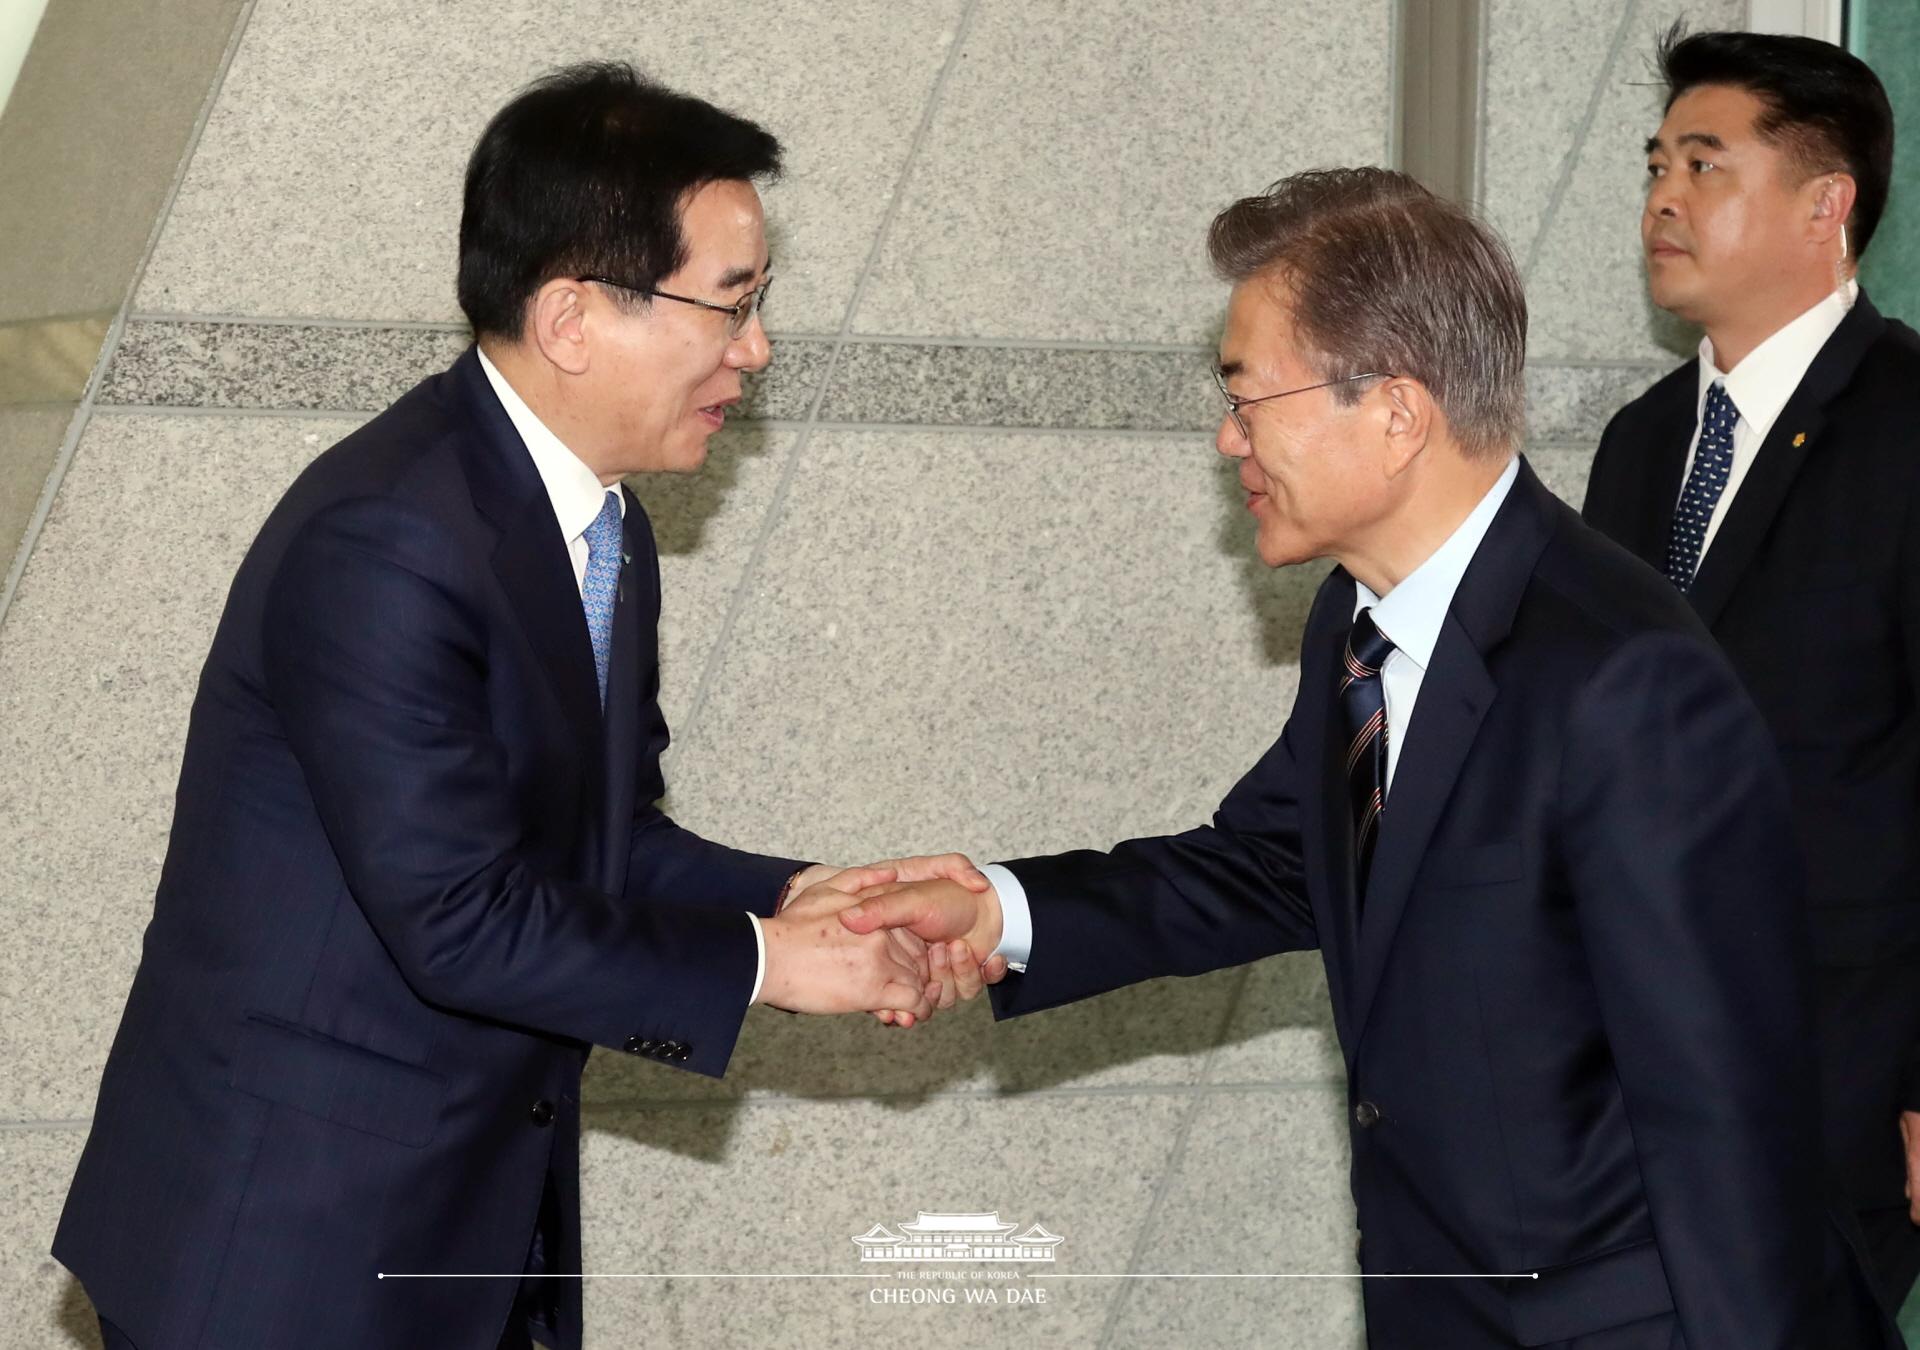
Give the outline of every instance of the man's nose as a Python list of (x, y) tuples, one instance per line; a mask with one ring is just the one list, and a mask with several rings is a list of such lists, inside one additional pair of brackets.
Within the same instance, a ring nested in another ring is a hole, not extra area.
[(770, 341), (762, 323), (760, 315), (756, 313), (745, 330), (729, 343), (726, 354), (726, 363), (733, 368), (750, 371), (762, 371), (770, 362)]
[(1218, 454), (1235, 459), (1247, 458), (1251, 451), (1250, 441), (1240, 430), (1231, 412), (1222, 415), (1216, 434), (1215, 447)]
[(1652, 182), (1649, 188), (1646, 207), (1647, 214), (1664, 220), (1678, 219), (1679, 214), (1678, 203), (1680, 190), (1675, 186), (1671, 177), (1663, 177)]

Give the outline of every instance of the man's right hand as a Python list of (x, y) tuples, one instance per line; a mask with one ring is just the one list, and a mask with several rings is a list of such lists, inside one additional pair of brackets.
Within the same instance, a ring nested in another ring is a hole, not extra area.
[(840, 922), (852, 932), (866, 934), (890, 928), (905, 928), (929, 944), (963, 942), (985, 983), (996, 983), (1006, 974), (1006, 958), (993, 954), (1001, 939), (1003, 920), (997, 892), (990, 886), (979, 894), (952, 880), (935, 880), (912, 883), (884, 883), (861, 890), (858, 904), (840, 911)]
[(797, 895), (780, 915), (760, 921), (766, 948), (766, 967), (758, 1001), (792, 1012), (827, 1014), (862, 1011), (894, 1013), (908, 1025), (931, 1014), (933, 1003), (929, 995), (930, 969), (924, 953), (914, 954), (884, 931), (868, 934), (853, 933), (835, 917), (834, 910), (852, 900), (851, 892), (864, 885), (891, 880), (891, 869), (850, 869)]

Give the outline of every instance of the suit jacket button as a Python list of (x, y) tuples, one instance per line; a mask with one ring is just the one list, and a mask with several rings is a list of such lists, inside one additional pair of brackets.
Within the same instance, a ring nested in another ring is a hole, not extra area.
[(1360, 1129), (1369, 1129), (1375, 1125), (1381, 1117), (1381, 1113), (1376, 1105), (1370, 1101), (1362, 1100), (1356, 1104), (1353, 1114), (1355, 1123)]
[(678, 1061), (684, 1061), (689, 1058), (692, 1046), (683, 1042), (676, 1042), (672, 1058)]
[(550, 1124), (555, 1114), (553, 1103), (545, 1099), (539, 1099), (533, 1105), (529, 1116), (533, 1124), (540, 1127), (544, 1127)]
[(650, 1043), (637, 1035), (628, 1037), (623, 1046), (624, 1051), (631, 1054), (646, 1054), (650, 1049)]

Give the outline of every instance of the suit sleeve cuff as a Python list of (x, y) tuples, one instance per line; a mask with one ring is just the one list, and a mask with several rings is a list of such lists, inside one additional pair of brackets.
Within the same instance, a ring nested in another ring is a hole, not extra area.
[(980, 869), (993, 886), (998, 897), (1002, 916), (1002, 936), (993, 953), (1005, 957), (1009, 970), (1024, 974), (1031, 953), (1032, 941), (1032, 923), (1028, 897), (1018, 878), (1006, 866), (989, 863)]
[(756, 971), (748, 1006), (757, 1002), (766, 970), (766, 947), (760, 917), (747, 910), (747, 916), (752, 926), (756, 949)]

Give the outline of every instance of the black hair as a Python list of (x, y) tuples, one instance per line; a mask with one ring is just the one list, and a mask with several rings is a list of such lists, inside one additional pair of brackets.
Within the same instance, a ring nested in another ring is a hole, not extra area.
[(1719, 85), (1742, 88), (1764, 105), (1755, 130), (1767, 142), (1785, 147), (1807, 177), (1841, 168), (1854, 178), (1858, 188), (1848, 231), (1854, 256), (1864, 254), (1886, 205), (1892, 170), (1894, 127), (1892, 108), (1880, 80), (1863, 60), (1833, 44), (1806, 37), (1742, 32), (1705, 32), (1688, 35), (1683, 22), (1676, 22), (1660, 40), (1657, 54), (1658, 70), (1666, 85), (1668, 110), (1679, 96), (1695, 87)]
[(703, 101), (662, 87), (623, 62), (590, 62), (563, 67), (530, 84), (489, 121), (468, 163), (459, 236), (458, 300), (476, 334), (519, 337), (528, 302), (548, 280), (563, 276), (604, 275), (635, 289), (620, 292), (624, 303), (646, 304), (646, 291), (684, 264), (688, 252), (679, 217), (686, 196), (710, 182), (777, 178), (781, 163), (780, 142), (762, 127)]

